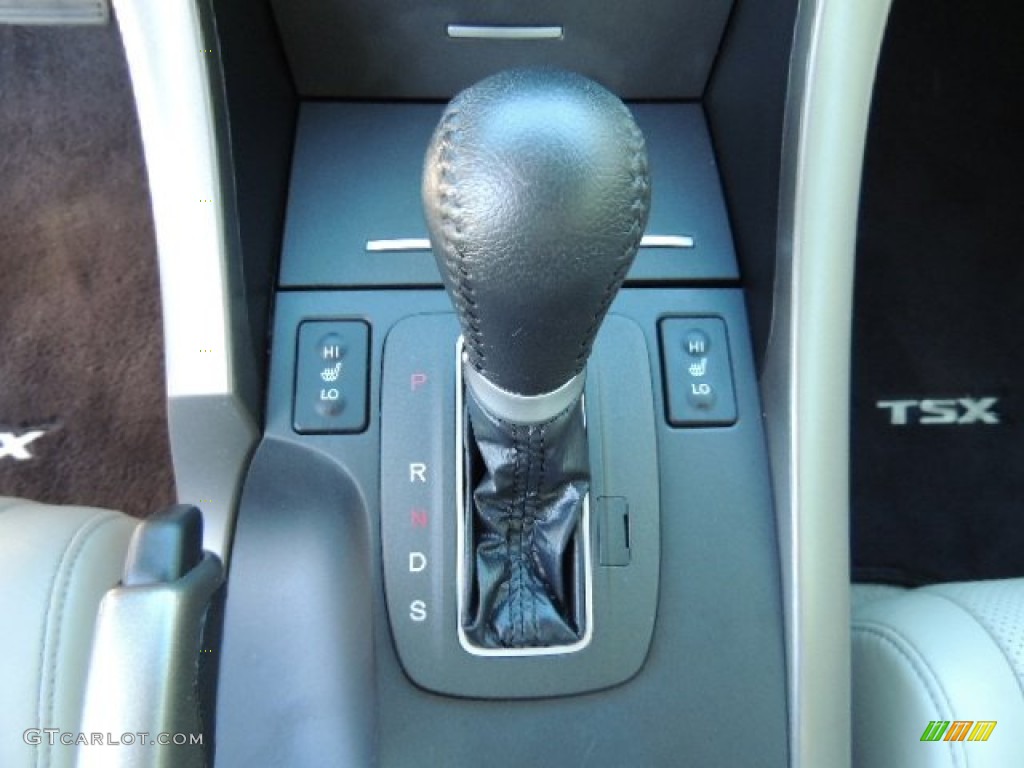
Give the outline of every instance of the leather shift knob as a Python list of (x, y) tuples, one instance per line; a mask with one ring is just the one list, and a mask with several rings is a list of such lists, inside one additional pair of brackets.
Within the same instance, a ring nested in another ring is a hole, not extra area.
[(561, 389), (582, 372), (601, 322), (633, 260), (646, 225), (650, 195), (645, 140), (627, 108), (609, 91), (582, 76), (555, 70), (517, 70), (491, 76), (457, 95), (444, 112), (427, 152), (422, 190), (425, 212), (435, 257), (460, 319), (469, 364), (491, 384), (512, 395), (536, 397)]

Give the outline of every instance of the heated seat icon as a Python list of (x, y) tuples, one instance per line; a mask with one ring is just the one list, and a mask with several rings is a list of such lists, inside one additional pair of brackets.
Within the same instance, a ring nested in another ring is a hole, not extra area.
[(320, 374), (321, 378), (324, 382), (333, 382), (338, 379), (342, 369), (342, 363), (338, 362), (335, 366), (323, 369)]

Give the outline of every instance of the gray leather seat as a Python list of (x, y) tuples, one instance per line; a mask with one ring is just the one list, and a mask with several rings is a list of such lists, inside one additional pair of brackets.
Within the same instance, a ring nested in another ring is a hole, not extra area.
[[(4, 672), (0, 692), (0, 765), (5, 768), (74, 766), (76, 747), (60, 745), (60, 733), (76, 734), (80, 730), (82, 707), (97, 609), (105, 592), (119, 582), (129, 541), (138, 521), (121, 513), (93, 508), (53, 506), (0, 496), (0, 659)], [(43, 729), (57, 729), (54, 746)]]
[[(1024, 602), (1024, 579), (940, 584), (913, 590), (868, 588), (854, 584), (853, 617), (853, 768), (1001, 768), (1024, 765)], [(933, 730), (943, 734), (938, 741), (921, 740), (932, 721), (939, 721)], [(996, 723), (986, 741), (970, 739), (989, 730), (980, 721)]]

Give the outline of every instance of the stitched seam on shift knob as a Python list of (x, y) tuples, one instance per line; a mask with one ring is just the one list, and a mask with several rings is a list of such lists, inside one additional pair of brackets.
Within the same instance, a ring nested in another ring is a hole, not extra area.
[(633, 214), (633, 220), (630, 226), (630, 237), (623, 251), (618, 264), (604, 290), (601, 301), (592, 317), (591, 322), (580, 341), (575, 363), (574, 375), (579, 374), (586, 363), (598, 328), (628, 270), (632, 263), (630, 255), (638, 249), (643, 234), (644, 224), (648, 208), (647, 200), (649, 185), (644, 137), (625, 105), (619, 104), (619, 111), (623, 118), (623, 123), (629, 130), (631, 183), (634, 193), (634, 198), (630, 208)]
[(449, 280), (454, 290), (456, 303), (465, 320), (466, 340), (470, 361), (481, 373), (485, 373), (485, 356), (479, 318), (476, 311), (476, 303), (468, 269), (464, 265), (464, 257), (459, 244), (464, 232), (461, 206), (458, 200), (458, 185), (455, 173), (457, 139), (460, 131), (458, 99), (448, 107), (442, 118), (442, 124), (438, 144), (438, 164), (440, 177), (438, 188), (442, 241)]

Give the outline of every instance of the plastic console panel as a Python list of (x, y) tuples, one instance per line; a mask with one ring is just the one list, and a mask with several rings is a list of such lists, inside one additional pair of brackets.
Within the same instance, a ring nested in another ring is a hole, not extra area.
[[(299, 127), (271, 348), (265, 433), (253, 459), (241, 501), (230, 567), (218, 696), (216, 765), (365, 766), (680, 765), (786, 765), (788, 755), (785, 659), (778, 551), (760, 403), (729, 229), (702, 110), (697, 104), (643, 105), (637, 110), (651, 149), (656, 234), (693, 234), (697, 247), (678, 253), (642, 252), (595, 348), (587, 396), (595, 400), (620, 376), (614, 400), (595, 413), (590, 456), (604, 457), (597, 492), (658, 509), (634, 521), (634, 561), (594, 605), (594, 646), (587, 652), (509, 658), (475, 656), (458, 642), (454, 604), (455, 322), (429, 253), (373, 255), (363, 251), (363, 241), (376, 237), (418, 237), (422, 226), (416, 203), (422, 149), (437, 107), (306, 104)], [(661, 349), (669, 318), (701, 318), (713, 347), (728, 339), (727, 358), (734, 408), (711, 424), (677, 427), (679, 402), (666, 409), (666, 386), (686, 384), (690, 361), (680, 368), (678, 350)], [(306, 329), (344, 320), (338, 342), (354, 351), (336, 383), (334, 357), (323, 371), (348, 407), (367, 411), (344, 419), (346, 433), (326, 434), (294, 408), (298, 373), (306, 398), (310, 374)], [(409, 515), (408, 499), (395, 500), (395, 483), (406, 481), (422, 449), (444, 479), (435, 488), (434, 508), (445, 515), (441, 537), (414, 549), (381, 522), (395, 511)], [(406, 429), (401, 379), (428, 372), (405, 367), (425, 354), (424, 364), (444, 381), (440, 399), (425, 409), (422, 436)], [(421, 568), (428, 559), (443, 572), (426, 593), (393, 575)], [(618, 436), (595, 425), (619, 420), (644, 422), (650, 435), (628, 451), (633, 432)], [(411, 626), (427, 602), (438, 624)], [(633, 574), (651, 590), (627, 588)]]
[(472, 489), (477, 481), (464, 438), (466, 431), (458, 322), (451, 312), (408, 316), (393, 327), (384, 342), (381, 396), (381, 474), (380, 519), (385, 591), (391, 628), (401, 664), (414, 683), (437, 693), (484, 698), (533, 698), (599, 690), (628, 680), (640, 669), (647, 654), (655, 621), (659, 565), (659, 507), (654, 408), (646, 341), (638, 325), (615, 314), (605, 319), (588, 365), (584, 409), (589, 457), (590, 486), (567, 559), (575, 574), (567, 597), (580, 638), (563, 646), (519, 648), (481, 648), (472, 642), (459, 618), (471, 609), (474, 558)]
[[(470, 766), (486, 758), (488, 765), (785, 765), (787, 760), (784, 649), (776, 538), (759, 405), (741, 291), (737, 289), (626, 289), (611, 310), (635, 323), (643, 334), (653, 391), (658, 449), (661, 557), (657, 611), (650, 649), (638, 673), (624, 684), (588, 694), (517, 700), (436, 695), (416, 686), (401, 668), (391, 632), (384, 589), (380, 530), (381, 366), (385, 340), (394, 325), (411, 316), (451, 311), (447, 296), (440, 290), (282, 292), (277, 299), (266, 431), (252, 463), (241, 503), (229, 581), (217, 718), (217, 765)], [(297, 328), (310, 319), (356, 319), (370, 326), (369, 417), (365, 432), (340, 435), (300, 435), (292, 429)], [(666, 420), (658, 332), (661, 317), (721, 316), (729, 330), (738, 419), (732, 427), (672, 428)]]

